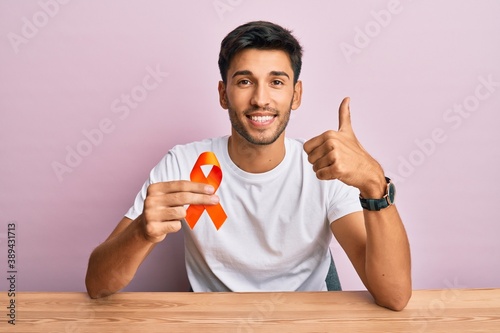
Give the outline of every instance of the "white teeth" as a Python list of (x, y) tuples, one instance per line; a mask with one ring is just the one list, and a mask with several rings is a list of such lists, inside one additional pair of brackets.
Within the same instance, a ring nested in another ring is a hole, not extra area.
[(272, 116), (253, 116), (251, 117), (252, 121), (263, 123), (269, 121), (274, 117)]

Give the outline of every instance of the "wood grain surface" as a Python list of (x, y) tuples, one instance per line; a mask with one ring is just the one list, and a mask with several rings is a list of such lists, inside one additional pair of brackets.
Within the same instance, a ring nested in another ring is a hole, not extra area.
[[(8, 324), (9, 317), (5, 315), (0, 323), (0, 332), (51, 332), (97, 332), (101, 333), (114, 332), (269, 332), (277, 333), (300, 332), (500, 332), (500, 289), (447, 289), (443, 290), (415, 290), (407, 308), (397, 313), (375, 305), (370, 295), (364, 291), (319, 292), (257, 293), (151, 293), (137, 292), (119, 293), (103, 299), (92, 300), (85, 293), (71, 292), (26, 292), (16, 293), (15, 325)], [(8, 312), (3, 297), (2, 307), (4, 314)]]

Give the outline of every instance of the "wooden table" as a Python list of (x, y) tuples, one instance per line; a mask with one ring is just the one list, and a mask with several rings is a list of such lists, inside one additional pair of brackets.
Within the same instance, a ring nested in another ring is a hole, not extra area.
[(300, 332), (489, 332), (500, 332), (500, 289), (448, 289), (414, 291), (412, 298), (406, 309), (396, 312), (382, 308), (374, 304), (370, 295), (363, 291), (267, 293), (119, 293), (103, 299), (93, 300), (84, 293), (22, 292), (15, 295), (15, 326), (9, 324), (4, 294), (1, 299), (2, 318), (0, 324), (0, 332), (51, 332), (96, 332), (100, 333), (113, 332), (202, 332), (270, 332), (277, 333)]

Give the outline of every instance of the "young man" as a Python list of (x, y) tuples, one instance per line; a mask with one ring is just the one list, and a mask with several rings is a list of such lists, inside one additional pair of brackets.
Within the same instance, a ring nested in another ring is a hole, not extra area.
[[(221, 107), (228, 111), (232, 128), (231, 135), (174, 147), (152, 171), (131, 208), (106, 241), (95, 249), (90, 258), (86, 280), (87, 290), (91, 297), (102, 297), (120, 290), (130, 282), (141, 263), (158, 242), (163, 241), (168, 234), (184, 230), (187, 272), (193, 291), (240, 291), (327, 290), (325, 280), (331, 261), (329, 246), (333, 234), (345, 251), (364, 284), (379, 305), (399, 311), (406, 306), (411, 294), (410, 252), (405, 230), (396, 208), (392, 203), (394, 186), (384, 175), (382, 168), (360, 145), (351, 127), (349, 99), (345, 98), (340, 105), (338, 131), (328, 131), (306, 142), (284, 137), (291, 111), (301, 106), (302, 82), (298, 80), (301, 67), (302, 48), (289, 31), (269, 22), (258, 21), (245, 24), (235, 29), (222, 41), (219, 62), (222, 79), (218, 87)], [(200, 175), (202, 164), (213, 165), (210, 176)]]

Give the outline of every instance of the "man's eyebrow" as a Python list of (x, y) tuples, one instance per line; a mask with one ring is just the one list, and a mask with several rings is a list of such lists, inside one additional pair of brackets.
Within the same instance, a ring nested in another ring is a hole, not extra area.
[[(233, 78), (237, 76), (248, 76), (254, 74), (249, 70), (239, 70), (241, 71), (237, 71), (232, 75), (232, 79)], [(286, 76), (289, 80), (290, 78), (290, 77), (286, 72), (282, 71), (272, 71), (268, 74), (271, 76)]]
[(286, 76), (289, 80), (290, 78), (290, 77), (286, 72), (282, 71), (271, 71), (270, 74), (270, 76)]
[(252, 75), (252, 72), (248, 70), (239, 70), (241, 71), (237, 71), (232, 75), (232, 79), (233, 78), (237, 76), (245, 76)]

